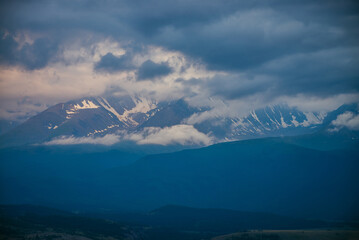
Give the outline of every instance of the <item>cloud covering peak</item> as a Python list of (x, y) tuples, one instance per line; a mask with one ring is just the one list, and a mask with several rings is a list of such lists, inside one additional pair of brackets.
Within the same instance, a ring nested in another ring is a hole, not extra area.
[[(13, 118), (29, 116), (53, 104), (77, 98), (114, 93), (111, 89), (121, 89), (131, 94), (145, 95), (158, 100), (186, 98), (193, 105), (210, 105), (209, 97), (214, 97), (228, 101), (232, 111), (239, 111), (235, 106), (243, 106), (250, 103), (254, 108), (284, 100), (292, 105), (311, 106), (311, 101), (324, 102), (332, 109), (338, 105), (352, 101), (359, 101), (359, 28), (359, 3), (350, 0), (338, 1), (296, 1), (272, 0), (260, 2), (256, 1), (222, 1), (218, 0), (200, 1), (179, 0), (119, 1), (39, 1), (24, 1), (17, 0), (0, 2), (0, 118)], [(332, 104), (335, 99), (341, 99), (340, 103)]]

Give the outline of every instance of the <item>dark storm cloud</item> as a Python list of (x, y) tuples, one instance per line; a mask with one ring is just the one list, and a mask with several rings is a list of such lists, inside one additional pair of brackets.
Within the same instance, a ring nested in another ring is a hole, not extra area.
[(359, 73), (359, 48), (353, 49), (333, 49), (307, 54), (297, 54), (271, 61), (256, 69), (240, 74), (232, 74), (228, 76), (217, 76), (209, 80), (205, 83), (197, 82), (193, 84), (198, 85), (200, 84), (202, 88), (207, 87), (212, 95), (220, 96), (227, 99), (240, 99), (250, 95), (259, 94), (269, 99), (275, 98), (279, 96), (294, 96), (298, 94), (303, 94), (320, 97), (332, 96), (342, 93), (355, 93), (359, 91), (359, 83), (358, 79)]
[(129, 54), (125, 54), (119, 57), (115, 56), (111, 53), (107, 53), (106, 55), (102, 56), (101, 60), (95, 64), (94, 68), (96, 71), (109, 72), (114, 72), (130, 70), (134, 68), (134, 66), (132, 63), (132, 59), (130, 55)]
[(218, 76), (208, 81), (207, 86), (212, 96), (220, 96), (223, 98), (231, 100), (236, 99), (244, 98), (251, 95), (258, 93), (264, 95), (268, 92), (272, 91), (275, 83), (273, 79), (267, 78), (254, 78), (250, 76), (242, 75), (231, 75), (229, 76)]
[(45, 67), (58, 51), (58, 47), (57, 43), (49, 39), (45, 38), (40, 38), (36, 40), (32, 44), (26, 43), (20, 47), (18, 43), (9, 35), (5, 35), (3, 34), (0, 40), (0, 63), (7, 65), (20, 65), (25, 68), (31, 70), (39, 69)]
[(350, 45), (354, 44), (354, 40), (352, 40), (346, 31), (338, 25), (330, 25), (320, 22), (306, 22), (306, 19), (296, 19), (284, 12), (279, 12), (269, 8), (259, 9), (242, 10), (235, 13), (221, 18), (216, 21), (204, 24), (200, 24), (182, 28), (176, 28), (169, 26), (162, 29), (159, 34), (154, 37), (153, 41), (172, 49), (179, 49), (189, 55), (200, 58), (213, 69), (235, 71), (242, 71), (254, 68), (270, 60), (291, 54), (304, 53), (340, 46), (344, 43)]
[(172, 70), (167, 63), (161, 63), (157, 64), (150, 60), (147, 60), (139, 67), (138, 72), (138, 80), (146, 80), (153, 79), (153, 78), (165, 76), (171, 73), (173, 71)]
[[(222, 1), (218, 0), (200, 1), (179, 0), (121, 1), (84, 1), (10, 1), (1, 3), (1, 29), (14, 34), (18, 31), (25, 30), (48, 35), (50, 39), (58, 39), (54, 43), (26, 46), (23, 53), (18, 53), (15, 61), (11, 58), (7, 48), (15, 50), (14, 43), (3, 39), (1, 54), (2, 63), (24, 65), (31, 69), (43, 67), (49, 62), (56, 46), (82, 31), (88, 31), (105, 37), (109, 36), (120, 41), (132, 41), (145, 45), (154, 45), (181, 52), (204, 63), (209, 69), (225, 71), (232, 76), (227, 78), (215, 78), (206, 85), (213, 93), (232, 99), (263, 91), (270, 92), (274, 96), (279, 94), (294, 95), (298, 93), (321, 96), (359, 91), (358, 80), (359, 14), (357, 1), (311, 1), (307, 0), (297, 1), (274, 0), (270, 1)], [(125, 69), (129, 67), (124, 58), (110, 54), (103, 56), (94, 69), (112, 72)], [(139, 70), (139, 79), (149, 78), (158, 74), (155, 69), (144, 65)]]
[(318, 96), (323, 96), (334, 95), (340, 93), (354, 93), (359, 91), (359, 48), (335, 48), (304, 54), (297, 54), (285, 57), (268, 62), (260, 68), (252, 72), (271, 76), (276, 79), (276, 91), (272, 94), (283, 94), (292, 95), (300, 93), (305, 93)]

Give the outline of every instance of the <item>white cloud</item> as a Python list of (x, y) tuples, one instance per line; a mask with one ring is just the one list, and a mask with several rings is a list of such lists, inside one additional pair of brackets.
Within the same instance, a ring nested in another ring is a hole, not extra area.
[(342, 128), (345, 127), (346, 127), (351, 130), (359, 130), (359, 114), (355, 114), (352, 112), (347, 111), (347, 112), (344, 113), (339, 115), (335, 120), (333, 120), (331, 124), (335, 126), (335, 128), (331, 130), (333, 131), (337, 131)]
[(213, 97), (202, 98), (202, 99), (196, 97), (187, 99), (190, 104), (196, 107), (205, 107), (210, 109), (199, 113), (195, 113), (184, 121), (185, 123), (190, 124), (195, 124), (203, 122), (207, 120), (222, 119), (226, 117), (233, 118), (243, 117), (248, 115), (252, 110), (264, 107), (273, 102), (265, 102), (265, 99), (262, 99), (262, 96), (255, 94), (246, 97), (242, 99), (228, 100), (223, 101), (221, 98)]
[[(126, 51), (121, 47), (121, 43), (110, 39), (97, 39), (97, 41), (90, 44), (80, 40), (75, 40), (70, 43), (64, 43), (63, 50), (56, 58), (57, 60), (49, 63), (45, 68), (34, 70), (27, 70), (17, 66), (0, 66), (0, 118), (14, 120), (20, 115), (25, 116), (31, 116), (46, 109), (46, 106), (50, 106), (62, 102), (90, 96), (98, 96), (103, 94), (110, 88), (119, 88), (131, 95), (138, 95), (159, 100), (173, 100), (181, 98), (188, 94), (188, 89), (185, 89), (183, 85), (176, 80), (181, 77), (184, 81), (194, 78), (207, 78), (214, 74), (206, 70), (204, 66), (189, 59), (181, 53), (173, 51), (169, 51), (157, 46), (149, 46), (145, 54), (142, 53), (134, 54), (134, 63), (139, 66), (143, 62), (150, 59), (157, 63), (167, 62), (174, 71), (170, 74), (159, 81), (136, 81), (136, 70), (121, 71), (114, 73), (101, 73), (93, 70), (94, 64), (100, 60), (102, 56), (110, 52), (117, 56), (123, 55)], [(40, 108), (18, 103), (25, 98), (29, 100), (42, 108), (36, 112), (33, 111)], [(16, 115), (12, 114), (14, 112), (18, 113)]]
[(100, 137), (84, 137), (64, 136), (57, 138), (45, 143), (45, 145), (65, 145), (88, 144), (96, 144), (109, 146), (113, 145), (122, 141), (132, 141), (139, 145), (153, 144), (160, 145), (172, 145), (176, 144), (185, 145), (209, 145), (213, 143), (213, 139), (209, 136), (199, 131), (190, 125), (176, 125), (174, 126), (161, 128), (157, 127), (152, 127), (144, 128), (142, 131), (134, 133), (128, 133), (124, 131), (120, 131), (116, 134), (110, 134)]
[[(145, 61), (149, 59), (157, 63), (166, 62), (174, 71), (159, 81), (136, 81), (136, 74), (134, 70), (112, 73), (100, 73), (93, 70), (93, 66), (104, 55), (109, 52), (118, 57), (126, 52), (121, 43), (110, 38), (95, 38), (94, 42), (87, 43), (74, 37), (71, 42), (64, 43), (62, 52), (44, 68), (31, 71), (14, 66), (10, 67), (0, 66), (0, 118), (11, 120), (26, 119), (54, 104), (84, 97), (101, 95), (109, 92), (109, 88), (120, 89), (131, 95), (139, 95), (159, 101), (166, 100), (174, 100), (185, 97), (191, 105), (202, 107), (209, 106), (213, 110), (192, 116), (186, 123), (191, 124), (196, 123), (219, 116), (243, 116), (253, 109), (260, 108), (269, 104), (286, 103), (290, 106), (295, 106), (304, 111), (321, 111), (325, 112), (333, 110), (345, 103), (349, 103), (359, 99), (358, 93), (343, 94), (327, 97), (311, 97), (304, 94), (300, 94), (293, 96), (273, 96), (268, 88), (269, 84), (273, 79), (260, 75), (250, 78), (246, 78), (246, 74), (233, 74), (215, 71), (210, 71), (202, 64), (177, 51), (172, 51), (156, 46), (147, 46), (143, 53), (134, 54), (134, 64), (138, 66)], [(214, 103), (209, 100), (209, 96), (227, 97), (231, 94), (244, 94), (238, 99), (226, 99), (226, 107), (220, 102)], [(281, 62), (272, 62), (270, 67), (276, 69)], [(197, 80), (199, 84), (190, 84), (193, 79)], [(86, 33), (86, 38), (93, 38), (90, 33)]]
[(350, 94), (339, 94), (328, 97), (312, 97), (301, 94), (294, 96), (289, 97), (287, 96), (278, 98), (276, 102), (285, 102), (292, 107), (296, 107), (300, 110), (306, 112), (327, 112), (332, 111), (344, 104), (349, 104), (354, 102), (358, 102), (359, 94), (355, 93)]
[(201, 132), (200, 132), (191, 125), (174, 125), (176, 126), (162, 128), (154, 127), (145, 128), (142, 132), (130, 134), (131, 135), (126, 136), (127, 139), (132, 140), (141, 145), (146, 144), (171, 145), (171, 144), (192, 145), (209, 145), (214, 141), (211, 137)]
[[(211, 1), (207, 4), (189, 4), (189, 2), (164, 4), (150, 12), (145, 8), (121, 2), (121, 7), (114, 7), (113, 3), (89, 6), (54, 3), (49, 4), (41, 3), (31, 4), (5, 4), (5, 18), (16, 20), (4, 25), (5, 37), (13, 35), (14, 40), (19, 44), (19, 50), (28, 45), (34, 46), (34, 61), (44, 53), (33, 44), (42, 39), (48, 39), (53, 48), (44, 48), (51, 57), (44, 68), (32, 70), (25, 70), (17, 66), (10, 67), (5, 64), (0, 65), (0, 118), (12, 119), (27, 118), (51, 105), (83, 97), (114, 93), (108, 89), (121, 89), (132, 95), (139, 95), (159, 101), (164, 100), (175, 100), (183, 97), (200, 100), (212, 96), (218, 96), (229, 99), (229, 108), (216, 107), (213, 111), (195, 115), (187, 121), (194, 123), (218, 116), (236, 116), (252, 109), (279, 102), (286, 102), (291, 106), (296, 106), (305, 111), (329, 111), (347, 102), (346, 97), (339, 98), (332, 96), (341, 93), (349, 97), (358, 91), (356, 80), (358, 76), (357, 66), (359, 53), (354, 33), (356, 17), (343, 12), (331, 16), (332, 10), (350, 8), (353, 4), (329, 4), (324, 6), (311, 3), (300, 7), (307, 14), (301, 14), (297, 4), (255, 4), (215, 4)], [(132, 69), (110, 73), (92, 71), (95, 63), (109, 52), (118, 57), (125, 55), (127, 50), (133, 55), (132, 63), (138, 67), (145, 61), (150, 59), (156, 63), (166, 62), (173, 70), (169, 75), (161, 77), (158, 81), (136, 81), (136, 70)], [(221, 68), (226, 74), (233, 75), (227, 79), (214, 77), (218, 72)], [(29, 98), (31, 103), (21, 103), (23, 98)], [(192, 78), (204, 84), (191, 84)], [(185, 20), (181, 13), (185, 9)], [(208, 68), (218, 69), (210, 72)], [(60, 28), (54, 32), (54, 26)], [(134, 47), (126, 50), (126, 46)]]
[(72, 136), (63, 136), (59, 138), (54, 139), (48, 142), (44, 143), (46, 145), (67, 145), (88, 144), (96, 144), (109, 146), (118, 143), (120, 140), (120, 136), (113, 134), (109, 134), (102, 137), (79, 137), (79, 138)]

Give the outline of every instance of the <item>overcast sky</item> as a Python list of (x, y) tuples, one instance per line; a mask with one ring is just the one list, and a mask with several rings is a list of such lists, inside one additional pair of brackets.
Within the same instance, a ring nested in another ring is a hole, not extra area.
[(188, 0), (100, 1), (72, 0), (50, 1), (1, 1), (0, 6), (0, 119), (24, 119), (54, 104), (86, 96), (130, 94), (137, 94), (160, 101), (184, 98), (191, 104), (217, 107), (216, 100), (224, 100), (227, 105), (225, 111), (221, 105), (217, 110), (238, 113), (269, 104), (286, 103), (304, 110), (327, 111), (346, 103), (359, 101), (359, 6), (355, 1), (330, 1), (282, 0), (254, 1), (209, 0), (203, 1)]

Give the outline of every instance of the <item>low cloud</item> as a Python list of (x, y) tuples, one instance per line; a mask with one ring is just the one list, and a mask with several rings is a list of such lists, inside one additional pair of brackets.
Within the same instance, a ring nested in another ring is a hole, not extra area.
[(44, 145), (67, 145), (88, 144), (96, 144), (109, 146), (118, 143), (120, 140), (120, 136), (113, 134), (109, 134), (102, 137), (79, 137), (79, 138), (72, 136), (63, 136), (59, 138), (54, 139), (48, 142), (44, 143)]
[(176, 126), (162, 128), (156, 127), (152, 127), (144, 128), (142, 131), (134, 133), (128, 133), (124, 131), (121, 131), (116, 134), (108, 134), (104, 136), (100, 137), (85, 137), (63, 136), (59, 138), (54, 139), (43, 144), (47, 145), (66, 145), (89, 144), (96, 144), (110, 146), (123, 141), (132, 141), (139, 145), (153, 144), (166, 146), (167, 145), (173, 145), (177, 144), (184, 145), (209, 145), (213, 143), (213, 139), (209, 136), (199, 131), (190, 125), (174, 125)]
[(113, 72), (130, 70), (134, 69), (134, 67), (131, 61), (132, 60), (130, 56), (127, 55), (129, 54), (125, 54), (121, 56), (116, 56), (111, 53), (107, 53), (106, 55), (102, 56), (101, 60), (95, 64), (94, 69), (97, 71), (104, 72), (108, 72), (112, 73)]
[[(24, 69), (18, 66), (13, 67), (0, 65), (0, 119), (15, 121), (24, 120), (44, 110), (48, 107), (58, 103), (90, 96), (116, 96), (119, 90), (133, 96), (141, 96), (157, 100), (158, 102), (182, 98), (192, 92), (185, 86), (175, 80), (180, 78), (186, 81), (194, 76), (199, 79), (208, 77), (213, 74), (206, 70), (203, 65), (197, 63), (179, 53), (153, 46), (145, 50), (146, 54), (142, 55), (138, 53), (138, 48), (123, 46), (118, 42), (108, 39), (100, 38), (97, 42), (84, 46), (84, 41), (74, 42), (71, 46), (67, 45), (57, 57), (64, 60), (60, 62), (52, 62), (46, 67), (32, 71)], [(170, 75), (162, 76), (160, 81), (136, 81), (137, 76), (135, 69), (130, 70), (130, 64), (138, 66), (150, 59), (157, 63), (167, 63), (173, 71)], [(105, 64), (104, 55), (115, 61), (110, 65), (111, 61)], [(25, 98), (30, 100), (25, 104), (20, 100)], [(120, 67), (120, 62), (124, 63), (125, 67)], [(33, 104), (41, 105), (40, 109)], [(94, 69), (97, 65), (98, 70)]]
[(213, 142), (212, 138), (205, 134), (199, 131), (190, 125), (174, 125), (176, 126), (161, 128), (153, 127), (145, 128), (142, 132), (130, 134), (127, 138), (134, 141), (138, 144), (142, 145), (147, 144), (170, 145), (174, 144), (187, 145), (209, 145)]
[[(358, 28), (358, 1), (294, 1), (272, 0), (260, 2), (247, 0), (239, 1), (208, 0), (204, 2), (183, 0), (149, 0), (144, 4), (135, 4), (131, 1), (55, 1), (0, 1), (0, 13), (2, 17), (0, 25), (0, 118), (7, 119), (34, 115), (37, 107), (17, 103), (18, 99), (29, 97), (32, 101), (45, 106), (89, 96), (100, 96), (114, 88), (121, 88), (130, 94), (153, 98), (159, 101), (183, 98), (200, 101), (190, 103), (198, 106), (209, 97), (221, 98), (229, 102), (230, 109), (224, 114), (241, 113), (253, 108), (259, 108), (264, 104), (274, 104), (281, 100), (292, 106), (309, 109), (314, 107), (319, 110), (332, 110), (333, 106), (342, 104), (359, 93), (358, 68), (359, 61)], [(213, 116), (224, 111), (219, 109), (201, 117)]]
[(359, 114), (355, 114), (352, 112), (347, 111), (347, 112), (344, 113), (339, 115), (336, 119), (332, 121), (332, 125), (336, 126), (335, 127), (332, 131), (337, 131), (344, 127), (345, 127), (351, 130), (359, 130)]
[(171, 73), (172, 71), (172, 69), (165, 63), (156, 63), (150, 60), (147, 60), (142, 64), (138, 70), (138, 80), (146, 80), (153, 79), (153, 78), (165, 76)]

